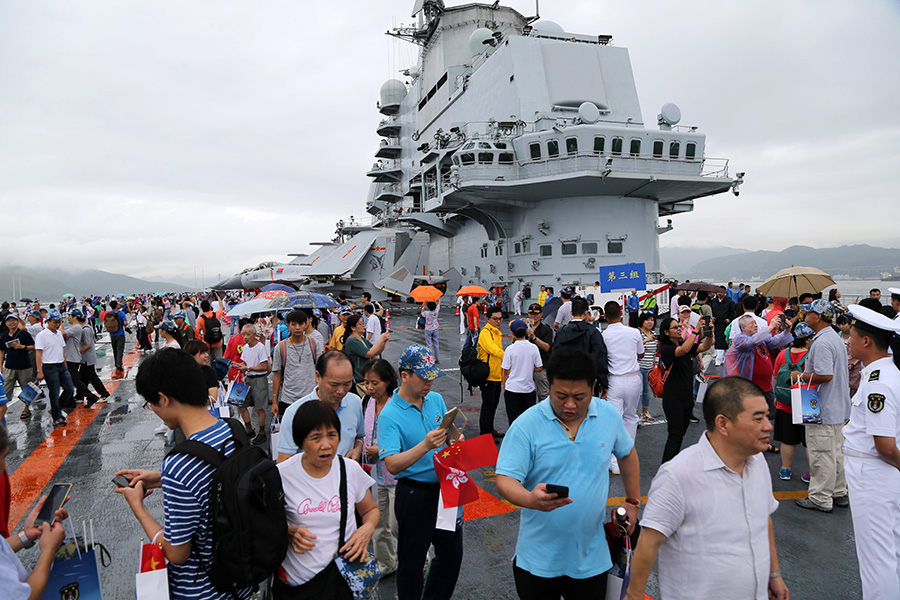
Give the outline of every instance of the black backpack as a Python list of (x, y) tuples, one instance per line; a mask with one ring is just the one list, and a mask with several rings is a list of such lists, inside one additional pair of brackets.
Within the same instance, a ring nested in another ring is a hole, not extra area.
[(459, 361), (460, 371), (467, 382), (470, 388), (483, 386), (487, 381), (490, 374), (490, 367), (487, 363), (478, 359), (478, 334), (466, 341), (462, 349)]
[(204, 340), (206, 343), (211, 345), (219, 342), (223, 340), (223, 336), (220, 321), (216, 318), (214, 312), (212, 316), (204, 316)]
[(236, 448), (227, 458), (224, 454), (225, 442), (219, 450), (199, 441), (187, 440), (176, 445), (167, 455), (185, 454), (199, 458), (215, 467), (210, 487), (209, 507), (212, 524), (213, 559), (207, 570), (211, 582), (217, 591), (234, 593), (243, 588), (254, 586), (275, 573), (285, 558), (289, 544), (288, 530), (281, 477), (277, 467), (261, 447), (251, 445), (243, 425), (233, 419), (223, 419), (229, 425)]

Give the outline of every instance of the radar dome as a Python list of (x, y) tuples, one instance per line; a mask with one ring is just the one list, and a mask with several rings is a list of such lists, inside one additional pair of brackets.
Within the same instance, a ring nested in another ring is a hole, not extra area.
[(490, 29), (484, 28), (477, 29), (470, 35), (468, 45), (469, 45), (470, 53), (474, 56), (480, 54), (489, 48), (491, 46), (485, 43), (486, 41), (494, 39), (493, 33)]
[(552, 21), (544, 20), (540, 20), (533, 24), (533, 29), (544, 34), (564, 34), (565, 32), (563, 28), (558, 24)]
[(678, 106), (673, 103), (665, 103), (662, 107), (658, 119), (660, 124), (671, 126), (676, 125), (681, 119), (681, 112)]
[(380, 99), (381, 105), (399, 104), (404, 99), (407, 94), (407, 89), (405, 85), (402, 81), (395, 79), (389, 79), (381, 86), (380, 93)]
[(579, 106), (578, 111), (579, 118), (585, 123), (590, 124), (596, 123), (600, 117), (600, 109), (592, 102), (586, 101)]

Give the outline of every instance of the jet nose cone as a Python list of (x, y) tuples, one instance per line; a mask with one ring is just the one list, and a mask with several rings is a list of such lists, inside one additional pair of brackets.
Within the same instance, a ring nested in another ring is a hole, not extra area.
[(224, 280), (214, 285), (212, 289), (223, 290), (231, 290), (244, 289), (241, 276), (235, 276)]

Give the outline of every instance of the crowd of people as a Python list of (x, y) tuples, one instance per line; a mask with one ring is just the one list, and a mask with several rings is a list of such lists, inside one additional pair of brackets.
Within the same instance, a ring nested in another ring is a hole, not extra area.
[[(620, 534), (632, 537), (641, 504), (640, 463), (635, 446), (639, 427), (656, 421), (649, 409), (657, 388), (667, 423), (667, 438), (642, 519), (627, 597), (639, 599), (656, 561), (662, 597), (789, 597), (779, 566), (770, 515), (778, 507), (763, 452), (781, 452), (780, 478), (790, 480), (797, 446), (807, 446), (809, 495), (796, 504), (821, 513), (852, 505), (864, 598), (900, 588), (900, 507), (900, 448), (900, 372), (889, 352), (900, 349), (900, 290), (892, 290), (893, 312), (878, 299), (843, 307), (839, 293), (768, 299), (729, 286), (714, 293), (679, 290), (671, 296), (670, 315), (659, 320), (656, 303), (635, 295), (597, 307), (572, 289), (543, 286), (537, 300), (506, 323), (509, 296), (463, 298), (459, 307), (465, 342), (484, 369), (470, 385), (480, 389), (479, 435), (491, 436), (500, 449), (496, 467), (498, 494), (522, 509), (512, 569), (517, 593), (523, 599), (604, 597), (611, 560), (605, 530), (610, 476), (619, 476), (626, 491)], [(131, 484), (118, 489), (149, 539), (162, 547), (168, 563), (172, 598), (248, 598), (254, 590), (244, 578), (217, 570), (215, 509), (210, 486), (230, 457), (267, 443), (270, 419), (279, 433), (271, 448), (283, 493), (284, 552), (271, 571), (275, 598), (353, 598), (343, 574), (347, 562), (376, 564), (381, 577), (395, 575), (399, 600), (452, 597), (464, 553), (461, 509), (444, 516), (433, 455), (466, 438), (451, 439), (443, 422), (449, 403), (431, 388), (443, 372), (438, 365), (439, 303), (426, 303), (420, 312), (425, 342), (404, 348), (395, 364), (381, 357), (390, 341), (382, 306), (364, 292), (355, 306), (341, 295), (336, 310), (296, 309), (242, 318), (226, 316), (241, 297), (150, 297), (69, 299), (43, 310), (37, 299), (22, 311), (4, 304), (1, 352), (5, 397), (34, 381), (45, 381), (54, 425), (66, 426), (63, 409), (80, 400), (92, 405), (109, 397), (95, 370), (97, 331), (109, 333), (115, 379), (123, 374), (124, 332), (134, 330), (141, 357), (134, 386), (174, 444), (158, 470), (121, 470)], [(817, 387), (822, 423), (796, 425), (791, 415), (790, 384), (799, 382)], [(223, 421), (212, 411), (232, 382), (249, 387), (236, 421)], [(705, 431), (697, 444), (681, 449), (700, 393)], [(37, 538), (56, 544), (55, 528), (30, 529), (9, 539), (12, 551)], [(142, 504), (148, 490), (162, 488), (164, 521), (161, 525)], [(0, 556), (0, 572), (29, 585), (11, 561)], [(510, 427), (500, 433), (496, 421), (501, 395)], [(208, 459), (189, 445), (213, 447), (218, 459)], [(517, 314), (524, 298), (517, 292), (512, 305)], [(0, 435), (0, 458), (8, 447)]]

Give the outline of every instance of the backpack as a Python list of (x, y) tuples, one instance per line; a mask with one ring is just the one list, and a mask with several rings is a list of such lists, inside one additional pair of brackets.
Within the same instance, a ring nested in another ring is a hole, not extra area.
[[(286, 357), (286, 339), (282, 339), (278, 344), (278, 348), (281, 360), (282, 369), (283, 371), (285, 367)], [(316, 341), (312, 337), (307, 335), (307, 339), (314, 361), (316, 360), (317, 346)]]
[(385, 317), (377, 315), (376, 315), (379, 321), (381, 328), (381, 332), (382, 334), (388, 331), (387, 327), (387, 323)]
[(470, 388), (483, 386), (487, 381), (490, 374), (490, 367), (487, 363), (478, 359), (478, 333), (470, 339), (466, 341), (462, 349), (458, 363), (460, 367), (460, 371), (467, 382)]
[(104, 327), (108, 333), (115, 333), (119, 331), (120, 327), (120, 322), (118, 316), (117, 311), (108, 311), (104, 319)]
[(790, 347), (785, 350), (785, 364), (781, 366), (776, 374), (775, 381), (775, 395), (777, 401), (787, 405), (791, 405), (791, 380), (792, 374), (802, 372), (808, 352), (796, 363), (791, 362), (791, 358)]
[(210, 345), (223, 341), (223, 336), (220, 321), (215, 317), (215, 313), (211, 316), (204, 316), (204, 341)]
[(224, 443), (220, 450), (199, 441), (187, 440), (178, 444), (165, 455), (184, 454), (196, 457), (215, 467), (210, 486), (209, 504), (212, 527), (213, 559), (206, 571), (216, 591), (236, 593), (239, 589), (255, 586), (278, 570), (288, 551), (289, 539), (281, 477), (277, 467), (260, 446), (251, 445), (243, 425), (233, 419), (223, 419), (231, 429), (231, 436), (236, 446), (231, 455), (224, 457)]
[(670, 365), (668, 369), (665, 369), (661, 361), (648, 374), (648, 382), (652, 392), (657, 397), (662, 397), (664, 392), (664, 385), (673, 365)]

